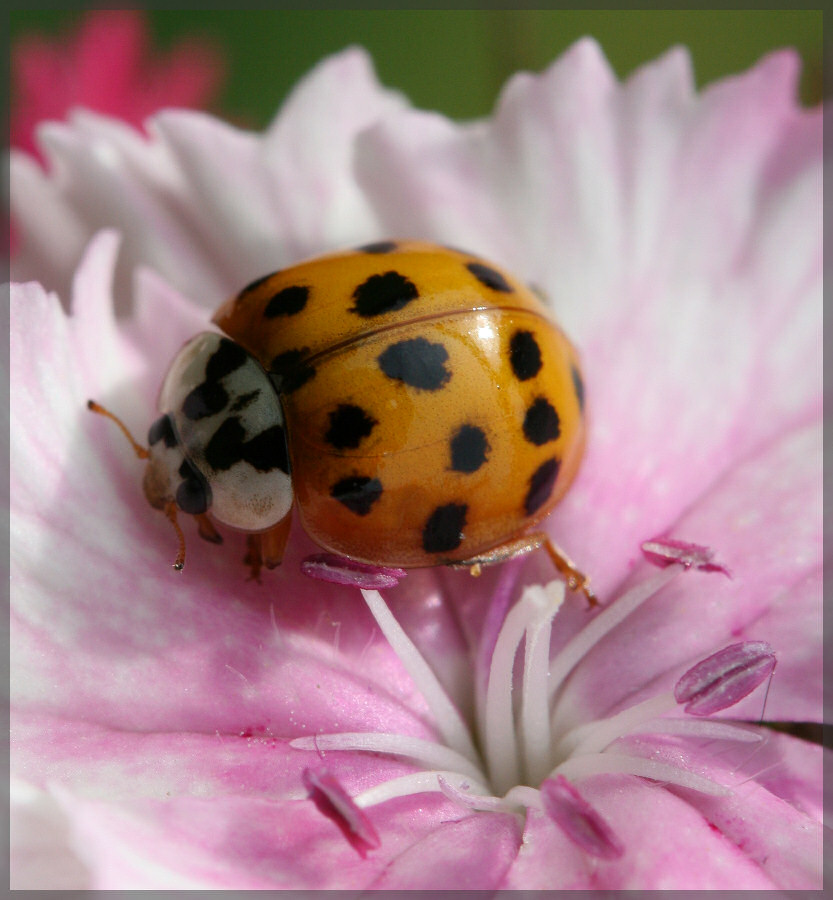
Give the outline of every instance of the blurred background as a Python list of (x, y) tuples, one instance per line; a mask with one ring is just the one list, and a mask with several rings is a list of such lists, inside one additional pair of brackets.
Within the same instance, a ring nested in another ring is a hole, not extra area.
[[(204, 50), (203, 64), (211, 66), (217, 77), (207, 79), (202, 94), (177, 96), (177, 104), (204, 107), (249, 128), (262, 128), (272, 117), (293, 84), (321, 58), (351, 44), (361, 44), (372, 54), (381, 83), (401, 90), (419, 107), (437, 110), (460, 120), (489, 114), (503, 81), (516, 70), (541, 70), (580, 36), (591, 35), (599, 41), (619, 78), (677, 44), (687, 45), (691, 53), (698, 86), (748, 67), (768, 51), (787, 46), (796, 47), (804, 62), (800, 96), (806, 104), (816, 104), (822, 97), (822, 10), (735, 10), (731, 11), (601, 10), (577, 11), (547, 10), (251, 10), (183, 11), (147, 10), (133, 14), (140, 21), (149, 58), (167, 58), (184, 46)], [(12, 96), (25, 103), (34, 55), (15, 47), (70, 47), (88, 13), (81, 10), (11, 10)], [(81, 97), (89, 105), (95, 106), (95, 99)], [(51, 77), (52, 86), (66, 79)]]

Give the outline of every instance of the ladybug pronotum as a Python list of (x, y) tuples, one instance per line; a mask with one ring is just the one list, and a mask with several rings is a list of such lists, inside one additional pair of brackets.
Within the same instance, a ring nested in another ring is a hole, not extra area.
[(160, 417), (150, 426), (144, 489), (149, 502), (176, 522), (176, 510), (195, 516), (203, 538), (221, 540), (214, 523), (249, 534), (248, 562), (256, 576), (262, 564), (272, 568), (281, 561), (294, 506), (308, 535), (324, 550), (349, 564), (409, 568), (448, 564), (478, 568), (544, 546), (570, 583), (592, 597), (586, 579), (536, 527), (565, 493), (578, 468), (584, 445), (583, 387), (577, 354), (533, 291), (509, 274), (469, 253), (420, 242), (386, 241), (306, 261), (255, 280), (217, 310), (213, 320), (222, 333), (205, 332), (190, 340), (174, 359), (159, 394)]

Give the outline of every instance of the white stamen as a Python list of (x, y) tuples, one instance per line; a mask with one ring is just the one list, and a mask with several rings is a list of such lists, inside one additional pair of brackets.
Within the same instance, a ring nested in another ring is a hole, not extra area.
[(456, 772), (426, 770), (386, 781), (363, 792), (353, 798), (356, 805), (361, 808), (367, 808), (397, 798), (419, 793), (442, 792), (438, 779), (442, 777), (446, 782), (460, 790), (472, 789), (485, 796), (491, 796), (490, 787), (479, 781), (475, 782)]
[(677, 707), (673, 693), (669, 691), (626, 709), (615, 715), (586, 723), (571, 730), (563, 737), (556, 747), (554, 757), (560, 759), (575, 755), (599, 752), (620, 737), (631, 732), (640, 726)]
[(605, 608), (584, 628), (567, 643), (552, 661), (550, 671), (550, 699), (555, 697), (565, 678), (594, 645), (644, 602), (685, 570), (681, 565), (673, 564), (662, 570), (652, 577), (645, 580)]
[(407, 758), (429, 769), (449, 769), (477, 780), (483, 778), (480, 770), (461, 754), (441, 744), (409, 736), (387, 733), (336, 733), (293, 739), (289, 745), (295, 749), (314, 750), (358, 751), (386, 753)]
[(765, 739), (761, 734), (739, 724), (701, 719), (672, 719), (660, 719), (654, 723), (649, 723), (643, 728), (638, 729), (639, 733), (660, 734), (660, 733), (690, 735), (707, 739), (726, 740), (751, 743), (757, 743)]
[(668, 719), (660, 717), (678, 705), (671, 690), (630, 707), (613, 716), (586, 723), (571, 730), (560, 740), (553, 754), (555, 759), (563, 759), (567, 757), (599, 752), (619, 738), (637, 732), (648, 733), (689, 734), (705, 738), (737, 740), (746, 742), (760, 740), (759, 735), (736, 725), (705, 719)]
[(536, 809), (543, 810), (543, 803), (540, 792), (538, 789), (524, 785), (520, 785), (514, 787), (505, 794), (503, 798), (504, 803), (511, 807), (531, 808)]
[(544, 614), (550, 604), (546, 595), (540, 585), (526, 588), (521, 598), (509, 612), (498, 635), (493, 652), (486, 697), (484, 747), (490, 781), (496, 791), (502, 793), (520, 782), (520, 769), (512, 700), (513, 671), (516, 652), (528, 625)]
[(479, 759), (465, 723), (428, 664), (394, 618), (378, 591), (362, 590), (362, 594), (378, 625), (428, 705), (439, 730), (447, 745), (477, 764)]
[(499, 812), (514, 812), (519, 811), (508, 806), (503, 799), (490, 795), (473, 794), (470, 790), (462, 790), (449, 783), (442, 775), (438, 775), (438, 784), (441, 791), (446, 797), (461, 806), (478, 811)]
[(451, 800), (466, 808), (480, 811), (509, 813), (523, 816), (526, 809), (530, 807), (543, 810), (543, 803), (539, 789), (523, 786), (516, 786), (501, 798), (472, 793), (469, 788), (462, 790), (448, 783), (442, 775), (438, 775), (439, 787), (443, 794)]
[(544, 590), (546, 604), (537, 616), (526, 627), (524, 664), (520, 721), (526, 780), (526, 784), (540, 784), (552, 766), (550, 717), (548, 699), (549, 657), (552, 622), (565, 597), (564, 582), (554, 580)]
[(518, 577), (518, 560), (514, 559), (503, 564), (489, 603), (477, 650), (474, 677), (475, 698), (477, 721), (481, 726), (485, 721), (485, 703), (491, 663), (496, 640), (506, 616)]
[(723, 796), (730, 792), (727, 788), (715, 782), (672, 765), (657, 762), (648, 759), (604, 752), (576, 757), (572, 757), (559, 765), (550, 773), (550, 777), (561, 774), (573, 781), (598, 774), (620, 773), (640, 776), (664, 783), (674, 784), (692, 789), (708, 795)]

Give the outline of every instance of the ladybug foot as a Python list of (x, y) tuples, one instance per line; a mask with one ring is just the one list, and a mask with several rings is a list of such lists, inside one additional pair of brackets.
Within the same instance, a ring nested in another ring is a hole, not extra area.
[(468, 568), (473, 576), (479, 575), (483, 565), (491, 565), (507, 561), (527, 554), (543, 547), (559, 573), (564, 577), (570, 590), (582, 592), (591, 607), (598, 605), (598, 601), (590, 586), (590, 578), (580, 571), (565, 553), (542, 531), (518, 538), (500, 545), (478, 556), (459, 563), (452, 564), (454, 568)]
[(320, 553), (306, 558), (301, 565), (302, 572), (308, 576), (317, 580), (356, 587), (362, 589), (378, 589), (394, 587), (406, 574), (405, 570), (398, 568), (383, 567), (359, 562), (330, 553)]
[(588, 576), (579, 570), (565, 553), (545, 535), (543, 535), (543, 546), (556, 568), (564, 577), (570, 590), (580, 591), (585, 595), (590, 607), (598, 606), (598, 601), (590, 586), (590, 580)]
[(255, 581), (259, 584), (261, 583), (260, 572), (262, 568), (263, 564), (261, 553), (260, 543), (257, 539), (259, 535), (247, 535), (247, 551), (244, 558), (244, 564), (250, 568), (250, 574), (247, 581)]

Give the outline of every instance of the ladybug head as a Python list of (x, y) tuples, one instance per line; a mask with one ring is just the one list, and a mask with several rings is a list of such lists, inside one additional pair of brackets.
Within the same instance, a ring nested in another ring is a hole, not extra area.
[(292, 506), (293, 498), (283, 414), (277, 393), (263, 367), (241, 346), (219, 334), (207, 332), (197, 335), (178, 352), (167, 374), (159, 396), (160, 417), (150, 426), (148, 462), (144, 480), (145, 494), (153, 507), (167, 509), (172, 500), (182, 512), (195, 515), (209, 513), (214, 520), (241, 531), (256, 532), (268, 529), (286, 517)]

